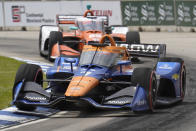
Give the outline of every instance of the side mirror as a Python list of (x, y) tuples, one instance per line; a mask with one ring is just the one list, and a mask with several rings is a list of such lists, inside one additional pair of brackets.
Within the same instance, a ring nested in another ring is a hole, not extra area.
[(74, 26), (72, 26), (71, 25), (70, 30), (78, 30), (78, 27)]

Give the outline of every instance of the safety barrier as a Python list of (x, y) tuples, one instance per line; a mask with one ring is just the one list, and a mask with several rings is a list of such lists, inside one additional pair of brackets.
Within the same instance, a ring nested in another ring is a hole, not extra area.
[(2, 3), (0, 3), (0, 26), (3, 26), (3, 12)]
[(136, 26), (155, 25), (167, 25), (186, 26), (196, 26), (196, 1), (178, 0), (152, 0), (150, 1), (122, 1), (121, 3), (122, 21), (123, 25), (132, 26)]
[[(86, 9), (86, 5), (90, 4), (95, 15), (108, 15), (109, 17), (110, 24), (121, 24), (121, 16), (120, 1), (52, 1), (48, 2), (38, 1), (21, 1), (6, 1), (3, 3), (4, 2), (0, 3), (0, 12), (4, 12), (5, 14), (5, 20), (3, 20), (2, 19), (1, 17), (4, 15), (0, 14), (0, 19), (2, 21), (1, 23), (4, 21), (4, 24), (5, 27), (16, 26), (22, 26), (35, 27), (46, 24), (48, 25), (52, 25), (56, 24), (56, 14), (75, 15), (82, 15)], [(2, 3), (4, 7), (4, 11), (2, 5)], [(0, 26), (3, 26), (3, 24), (2, 24), (0, 24)]]
[(116, 1), (85, 1), (81, 0), (79, 1), (27, 1), (10, 1), (0, 2), (0, 27), (31, 27), (36, 28), (43, 24), (52, 25), (56, 24), (56, 14), (76, 15), (81, 15), (86, 9), (86, 4), (91, 4), (95, 15), (105, 15), (109, 16), (109, 25), (116, 25), (137, 26), (146, 26), (146, 28), (149, 26), (160, 26), (193, 27), (193, 29), (196, 25), (196, 0), (148, 0)]

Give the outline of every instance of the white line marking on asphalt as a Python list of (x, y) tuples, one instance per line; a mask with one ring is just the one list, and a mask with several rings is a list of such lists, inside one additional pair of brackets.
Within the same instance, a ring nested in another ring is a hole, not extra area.
[(39, 123), (50, 119), (51, 118), (43, 118), (45, 119), (41, 119), (29, 122), (20, 124), (20, 125), (15, 126), (6, 128), (7, 129), (2, 129), (2, 131), (5, 131), (18, 128), (21, 127), (33, 124)]

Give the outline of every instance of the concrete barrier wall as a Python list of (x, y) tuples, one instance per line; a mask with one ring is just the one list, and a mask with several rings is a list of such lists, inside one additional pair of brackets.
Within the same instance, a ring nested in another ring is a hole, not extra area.
[[(5, 1), (4, 3), (5, 11), (3, 11), (2, 6), (2, 2), (0, 2), (0, 31), (3, 27), (4, 30), (39, 30), (40, 25), (56, 25), (56, 14), (77, 15), (82, 15), (86, 9), (86, 5), (88, 4), (92, 5), (92, 9), (96, 15), (105, 15), (109, 16), (109, 25), (120, 25), (122, 24), (130, 27), (131, 30), (147, 31), (167, 31), (171, 32), (178, 31), (183, 31), (187, 32), (196, 30), (196, 1), (192, 0), (158, 0), (160, 1), (152, 0), (138, 0), (116, 1), (81, 1), (76, 1)], [(3, 12), (5, 12), (5, 24), (3, 24)]]
[(92, 11), (93, 9), (95, 15), (105, 15), (109, 16), (109, 23), (112, 24), (122, 24), (121, 20), (120, 1), (110, 2), (112, 1), (69, 1), (39, 2), (32, 2), (34, 1), (28, 2), (23, 2), (5, 2), (5, 25), (6, 27), (15, 26), (22, 26), (35, 27), (46, 24), (48, 25), (52, 25), (56, 24), (56, 15), (58, 14), (73, 15), (83, 15), (83, 14), (86, 9), (86, 5), (88, 4), (92, 5)]
[(0, 26), (3, 26), (3, 12), (2, 3), (0, 3)]

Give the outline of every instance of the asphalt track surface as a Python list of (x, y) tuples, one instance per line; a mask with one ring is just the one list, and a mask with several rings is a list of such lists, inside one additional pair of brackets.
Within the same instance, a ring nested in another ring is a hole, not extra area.
[[(135, 114), (128, 110), (116, 110), (91, 112), (87, 111), (63, 111), (56, 114), (48, 118), (43, 119), (29, 123), (18, 126), (12, 127), (5, 130), (14, 131), (21, 131), (25, 130), (32, 131), (36, 130), (49, 131), (62, 131), (69, 130), (73, 131), (77, 130), (96, 131), (115, 131), (119, 130), (140, 131), (150, 131), (154, 130), (163, 131), (169, 130), (167, 131), (196, 131), (196, 66), (196, 33), (141, 33), (141, 41), (145, 43), (167, 43), (167, 51), (169, 56), (178, 56), (184, 58), (186, 66), (187, 72), (187, 87), (185, 99), (183, 102), (170, 107), (156, 109), (154, 113), (150, 114)], [(21, 57), (26, 59), (37, 60), (47, 62), (44, 58), (39, 57), (37, 40), (17, 39), (4, 39), (0, 38), (0, 55), (9, 56)], [(148, 62), (148, 59), (143, 63)]]

